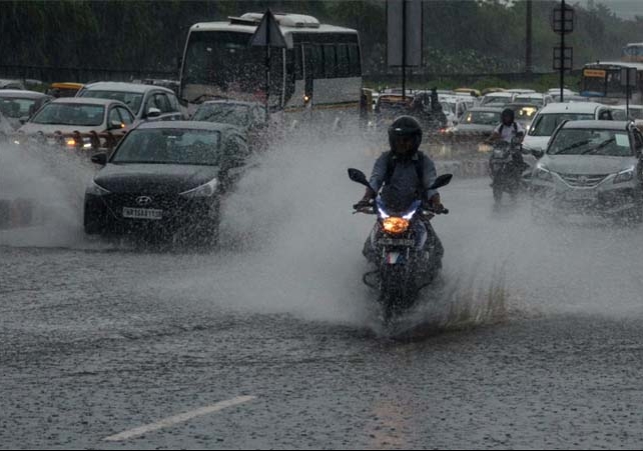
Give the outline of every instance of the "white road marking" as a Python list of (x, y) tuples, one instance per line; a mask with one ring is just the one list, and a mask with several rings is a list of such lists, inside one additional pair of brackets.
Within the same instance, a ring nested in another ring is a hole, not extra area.
[(205, 407), (164, 419), (155, 423), (146, 425), (105, 438), (104, 441), (114, 442), (127, 440), (133, 438), (161, 429), (173, 426), (179, 423), (183, 423), (195, 418), (220, 411), (224, 409), (245, 403), (257, 398), (253, 396), (243, 396), (217, 403), (213, 405)]

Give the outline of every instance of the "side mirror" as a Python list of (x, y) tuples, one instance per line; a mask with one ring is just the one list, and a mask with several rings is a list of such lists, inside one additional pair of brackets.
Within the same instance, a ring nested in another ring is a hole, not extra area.
[(23, 125), (28, 122), (29, 118), (29, 116), (22, 116), (21, 118), (20, 116), (19, 122)]
[(545, 152), (543, 150), (537, 149), (531, 149), (531, 154), (537, 159), (541, 159), (544, 155)]
[(152, 118), (159, 117), (161, 114), (161, 110), (157, 108), (152, 107), (148, 109), (146, 116), (148, 118)]
[(109, 125), (109, 130), (112, 130), (124, 128), (123, 123), (119, 121), (115, 120), (113, 121), (111, 121)]
[(94, 155), (91, 157), (91, 161), (96, 164), (104, 166), (107, 164), (107, 154), (105, 153), (101, 153)]
[(348, 171), (349, 179), (355, 182), (363, 185), (369, 188), (371, 188), (369, 183), (364, 173), (358, 169), (350, 168)]
[(453, 177), (453, 174), (446, 174), (439, 176), (433, 184), (428, 188), (433, 190), (438, 189), (447, 185), (450, 183)]

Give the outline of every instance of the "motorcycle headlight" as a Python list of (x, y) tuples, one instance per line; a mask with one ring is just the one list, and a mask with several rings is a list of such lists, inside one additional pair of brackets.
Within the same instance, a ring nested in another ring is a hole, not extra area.
[(111, 194), (111, 192), (103, 188), (94, 182), (92, 180), (92, 182), (86, 191), (86, 194), (98, 196), (102, 196), (106, 195)]
[(549, 182), (553, 181), (553, 177), (551, 171), (550, 171), (543, 166), (537, 166), (535, 170), (535, 175), (534, 173), (535, 178), (544, 181), (549, 181)]
[(399, 234), (403, 233), (407, 231), (409, 227), (409, 220), (403, 218), (395, 217), (390, 217), (383, 220), (382, 225), (385, 232), (391, 234)]
[(218, 179), (213, 179), (213, 180), (205, 184), (193, 189), (180, 193), (181, 196), (188, 198), (203, 198), (212, 197), (216, 193), (218, 185)]
[(614, 180), (614, 184), (616, 184), (628, 182), (633, 180), (634, 178), (635, 172), (635, 168), (631, 168), (617, 174), (617, 175)]

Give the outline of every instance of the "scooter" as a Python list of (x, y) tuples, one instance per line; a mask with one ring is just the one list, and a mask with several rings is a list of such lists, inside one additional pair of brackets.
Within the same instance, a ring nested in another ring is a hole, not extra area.
[(524, 162), (520, 157), (522, 153), (522, 149), (520, 145), (517, 141), (508, 142), (502, 141), (494, 144), (489, 163), (490, 173), (492, 180), (492, 185), (494, 200), (498, 205), (501, 202), (503, 193), (508, 193), (514, 200), (524, 187), (525, 181), (523, 178), (523, 173), (528, 166)]

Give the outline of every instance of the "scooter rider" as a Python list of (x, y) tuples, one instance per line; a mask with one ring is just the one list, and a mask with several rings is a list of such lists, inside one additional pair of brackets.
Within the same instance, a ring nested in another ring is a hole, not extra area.
[(494, 131), (489, 139), (490, 142), (503, 141), (511, 144), (512, 141), (521, 142), (525, 135), (525, 131), (521, 124), (515, 122), (515, 112), (510, 108), (505, 108), (501, 114), (501, 123)]
[(522, 153), (522, 149), (518, 146), (522, 141), (525, 135), (525, 130), (520, 123), (515, 122), (515, 112), (510, 108), (505, 108), (501, 114), (501, 123), (494, 131), (487, 142), (492, 144), (498, 142), (505, 142), (512, 146), (512, 157), (517, 169), (519, 169), (521, 173), (529, 167), (524, 161)]
[[(371, 205), (381, 188), (381, 195), (386, 204), (393, 207), (406, 208), (414, 201), (418, 199), (422, 199), (424, 208), (440, 213), (445, 210), (437, 191), (426, 189), (436, 181), (437, 173), (433, 161), (419, 149), (422, 139), (422, 130), (417, 120), (409, 116), (403, 116), (396, 119), (388, 130), (390, 151), (384, 152), (375, 162), (370, 181), (370, 188), (367, 188), (364, 197), (355, 205), (356, 209)], [(440, 269), (444, 250), (441, 243), (429, 221), (418, 221), (417, 224), (423, 224), (428, 234), (427, 242), (435, 248), (431, 255), (431, 264)], [(365, 245), (364, 254), (369, 259), (372, 250), (370, 236)]]

